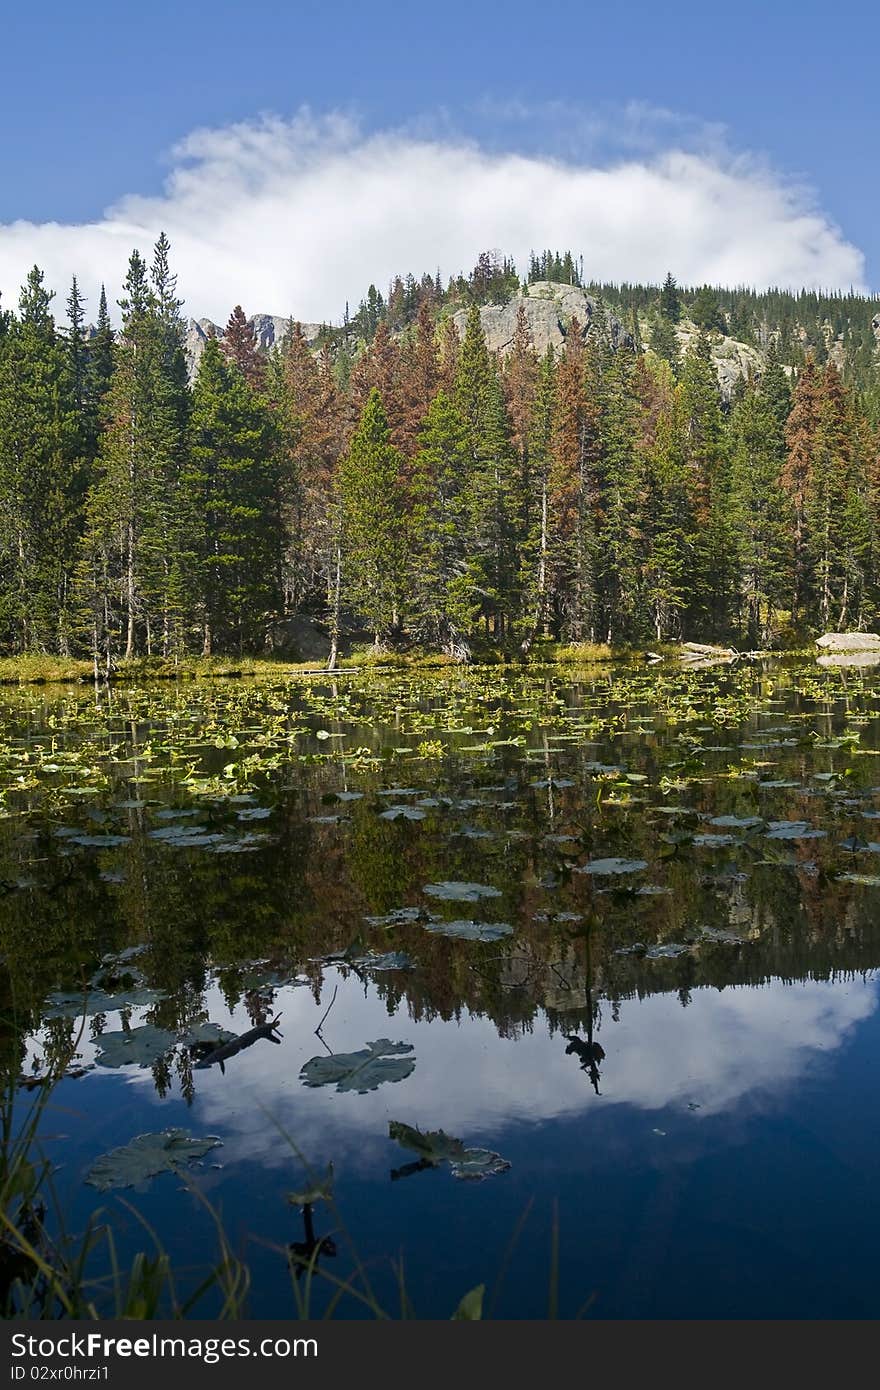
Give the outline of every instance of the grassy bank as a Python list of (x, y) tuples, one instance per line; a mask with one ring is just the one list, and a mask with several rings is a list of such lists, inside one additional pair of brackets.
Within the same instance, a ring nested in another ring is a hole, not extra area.
[[(204, 680), (238, 678), (277, 678), (289, 674), (318, 673), (326, 669), (321, 661), (294, 661), (280, 657), (187, 657), (178, 659), (155, 656), (118, 661), (113, 670), (110, 681), (117, 683), (169, 680)], [(535, 645), (527, 658), (520, 658), (489, 647), (474, 654), (473, 665), (511, 665), (587, 664), (643, 658), (645, 648), (628, 648), (588, 643), (568, 645), (546, 642)], [(94, 669), (91, 660), (38, 654), (0, 657), (0, 685), (82, 684), (94, 681)], [(369, 646), (355, 649), (339, 660), (338, 670), (404, 669), (445, 669), (457, 665), (453, 659), (440, 653), (416, 649), (403, 652), (383, 652)], [(660, 655), (673, 655), (674, 648), (659, 648)]]

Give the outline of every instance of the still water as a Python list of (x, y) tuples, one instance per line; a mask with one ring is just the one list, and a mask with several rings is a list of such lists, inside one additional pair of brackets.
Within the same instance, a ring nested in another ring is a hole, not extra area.
[[(217, 1220), (250, 1274), (249, 1315), (292, 1316), (309, 1280), (295, 1277), (293, 1243), (316, 1263), (308, 1311), (320, 1316), (343, 1283), (398, 1316), (401, 1278), (415, 1315), (447, 1319), (467, 1290), (485, 1283), (487, 1314), (545, 1318), (557, 1285), (559, 1315), (613, 1318), (877, 1317), (880, 1111), (876, 1101), (880, 943), (880, 677), (805, 664), (686, 672), (669, 669), (347, 675), (332, 683), (300, 680), (155, 686), (94, 697), (88, 689), (7, 692), (3, 702), (0, 843), (3, 1057), (18, 1119), (42, 1097), (42, 1148), (53, 1164), (51, 1220), (75, 1236), (99, 1210), (110, 1223), (123, 1266), (156, 1235), (185, 1295), (217, 1259)], [(149, 1178), (101, 1156), (172, 1128), (215, 1145)], [(372, 1316), (366, 1301), (345, 1292), (335, 1316)], [(305, 1208), (287, 1198), (317, 1186), (326, 1189)], [(64, 1070), (54, 1090), (33, 1083)]]

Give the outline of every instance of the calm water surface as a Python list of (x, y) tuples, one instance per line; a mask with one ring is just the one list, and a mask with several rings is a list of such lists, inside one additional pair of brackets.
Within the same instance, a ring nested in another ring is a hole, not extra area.
[[(880, 944), (880, 676), (804, 665), (699, 672), (465, 673), (155, 687), (95, 698), (88, 689), (7, 692), (3, 700), (0, 843), (3, 1058), (19, 1118), (40, 1092), (21, 1083), (59, 1066), (79, 1070), (53, 1090), (41, 1127), (66, 1228), (78, 1232), (99, 1207), (111, 1218), (124, 1261), (146, 1241), (125, 1200), (151, 1224), (190, 1288), (216, 1257), (210, 1203), (251, 1272), (250, 1315), (275, 1318), (295, 1311), (287, 1249), (307, 1236), (302, 1210), (286, 1199), (333, 1163), (333, 1201), (310, 1208), (315, 1238), (333, 1235), (319, 1267), (346, 1280), (359, 1260), (376, 1298), (393, 1313), (398, 1306), (393, 1261), (403, 1261), (408, 1294), (418, 1316), (448, 1318), (464, 1291), (481, 1282), (496, 1316), (546, 1316), (556, 1222), (561, 1315), (615, 1318), (878, 1316), (880, 1106), (876, 1102)], [(185, 1172), (102, 1192), (86, 1181), (100, 1155), (171, 1127), (222, 1141)], [(389, 1125), (445, 1132), (496, 1172), (462, 1179), (446, 1158), (432, 1165), (389, 1135)], [(205, 1067), (213, 1047), (278, 1017), (278, 1032)], [(311, 1310), (321, 1312), (334, 1289), (316, 1281)], [(364, 1306), (346, 1296), (336, 1315), (365, 1316)]]

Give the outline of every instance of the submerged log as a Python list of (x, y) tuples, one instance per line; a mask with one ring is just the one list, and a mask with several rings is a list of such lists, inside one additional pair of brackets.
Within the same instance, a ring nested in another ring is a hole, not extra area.
[(193, 1069), (206, 1069), (219, 1062), (221, 1072), (225, 1072), (225, 1061), (262, 1038), (266, 1038), (275, 1044), (280, 1044), (280, 1037), (275, 1036), (281, 1015), (279, 1014), (272, 1020), (256, 1027), (214, 1050), (196, 1064)]

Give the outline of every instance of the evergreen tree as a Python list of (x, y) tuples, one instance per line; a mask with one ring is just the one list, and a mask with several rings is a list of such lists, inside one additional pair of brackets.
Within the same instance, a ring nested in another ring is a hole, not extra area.
[(20, 295), (18, 318), (9, 321), (0, 346), (0, 629), (5, 643), (15, 651), (40, 650), (67, 653), (71, 638), (71, 584), (82, 503), (83, 479), (75, 381), (69, 346), (57, 333), (50, 308), (52, 293), (45, 288), (43, 273), (34, 266)]
[(254, 330), (247, 320), (241, 305), (235, 305), (226, 326), (221, 344), (222, 351), (236, 365), (250, 387), (256, 391), (263, 390), (265, 383), (265, 362), (258, 348)]
[(682, 308), (676, 281), (672, 274), (668, 272), (663, 284), (659, 297), (658, 306), (660, 315), (670, 323), (674, 325), (680, 321), (682, 313)]
[(167, 279), (163, 282), (164, 308), (150, 286), (145, 264), (139, 252), (132, 252), (124, 288), (122, 336), (115, 348), (113, 377), (106, 399), (107, 427), (101, 441), (96, 480), (89, 499), (87, 549), (90, 559), (88, 585), (98, 572), (107, 576), (112, 589), (103, 596), (90, 592), (83, 596), (93, 632), (95, 612), (103, 613), (102, 640), (108, 656), (117, 648), (130, 658), (141, 646), (149, 654), (158, 647), (165, 652), (182, 645), (179, 559), (191, 519), (181, 513), (178, 496), (183, 447), (185, 384), (180, 382), (179, 348), (175, 345)]
[(459, 659), (469, 656), (468, 633), (459, 627), (453, 594), (454, 582), (465, 572), (466, 548), (464, 491), (470, 456), (467, 426), (450, 397), (440, 390), (430, 404), (420, 432), (420, 446), (413, 464), (412, 493), (412, 609), (414, 630), (422, 640)]
[(690, 612), (694, 624), (710, 635), (721, 636), (728, 630), (736, 589), (735, 551), (736, 543), (730, 509), (729, 482), (729, 461), (718, 381), (706, 335), (702, 334), (693, 340), (685, 357), (678, 392), (679, 418), (683, 433), (683, 453), (690, 475), (690, 486), (697, 536), (694, 558), (695, 568), (691, 586)]
[(601, 592), (603, 636), (609, 644), (639, 637), (639, 578), (642, 567), (644, 538), (638, 533), (643, 490), (643, 483), (637, 446), (637, 402), (633, 388), (633, 358), (622, 348), (610, 357), (603, 392), (602, 438), (601, 518), (597, 539), (597, 553), (601, 560), (598, 577)]
[(278, 458), (274, 445), (274, 422), (266, 401), (254, 392), (236, 363), (230, 362), (214, 338), (205, 346), (194, 387), (189, 430), (189, 461), (183, 485), (187, 511), (196, 524), (189, 553), (194, 563), (196, 609), (202, 629), (205, 655), (213, 650), (258, 651), (265, 647), (267, 630), (280, 614), (283, 546)]
[(668, 363), (677, 377), (680, 372), (681, 366), (681, 356), (678, 341), (673, 322), (667, 316), (661, 315), (654, 321), (651, 330), (651, 339), (650, 344), (652, 352), (660, 359)]
[(736, 536), (740, 594), (743, 610), (741, 625), (750, 647), (772, 644), (776, 615), (784, 607), (790, 592), (792, 557), (790, 540), (792, 532), (789, 502), (783, 490), (780, 477), (783, 451), (778, 413), (773, 409), (778, 397), (766, 389), (766, 376), (759, 389), (748, 389), (734, 411), (731, 423), (732, 445), (731, 508)]
[(398, 484), (401, 465), (399, 453), (391, 442), (391, 433), (378, 389), (372, 388), (347, 453), (340, 463), (339, 475), (342, 521), (344, 595), (350, 606), (363, 616), (373, 634), (376, 646), (401, 631), (409, 598), (409, 530), (399, 505)]

